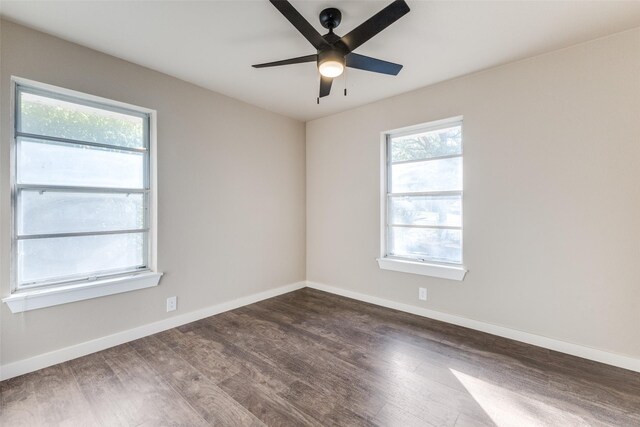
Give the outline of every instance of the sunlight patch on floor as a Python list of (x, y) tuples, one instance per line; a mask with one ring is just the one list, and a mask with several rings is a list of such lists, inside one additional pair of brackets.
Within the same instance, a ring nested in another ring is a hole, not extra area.
[(478, 404), (498, 427), (516, 426), (520, 427), (557, 426), (563, 425), (580, 426), (591, 425), (581, 417), (557, 408), (543, 401), (526, 396), (455, 370), (449, 369), (465, 388)]

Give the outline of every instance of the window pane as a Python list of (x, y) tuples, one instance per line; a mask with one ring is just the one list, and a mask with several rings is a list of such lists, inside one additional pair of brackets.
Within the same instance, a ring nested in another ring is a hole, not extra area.
[(391, 140), (391, 152), (392, 162), (427, 159), (435, 157), (460, 154), (462, 153), (462, 128), (459, 124), (448, 128), (413, 134), (404, 136), (394, 137)]
[(144, 233), (123, 234), (22, 240), (18, 240), (18, 273), (20, 283), (48, 280), (72, 276), (93, 275), (99, 272), (126, 271), (145, 264), (144, 258)]
[(449, 226), (462, 227), (462, 209), (461, 196), (401, 196), (399, 197), (390, 197), (389, 204), (389, 221), (391, 224), (412, 225), (426, 225)]
[(461, 248), (462, 234), (460, 230), (418, 228), (400, 227), (390, 227), (389, 240), (389, 255), (408, 258), (421, 259), (438, 262), (461, 263), (462, 253)]
[(137, 229), (144, 228), (144, 194), (79, 193), (52, 191), (22, 190), (19, 196), (18, 222), (18, 234), (43, 234)]
[(391, 165), (391, 193), (419, 192), (440, 191), (458, 191), (462, 190), (462, 157), (451, 158), (411, 163), (404, 163)]
[(145, 155), (141, 153), (119, 151), (115, 149), (106, 149), (22, 138), (18, 139), (17, 179), (19, 184), (37, 184), (100, 187), (135, 188), (144, 188), (144, 167)]
[(27, 133), (121, 146), (141, 148), (145, 147), (144, 140), (144, 118), (110, 111), (46, 97), (29, 93), (20, 92), (20, 131)]

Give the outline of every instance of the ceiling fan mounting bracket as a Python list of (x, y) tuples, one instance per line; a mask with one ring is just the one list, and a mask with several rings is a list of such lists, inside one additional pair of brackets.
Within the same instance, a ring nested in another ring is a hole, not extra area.
[(320, 12), (319, 19), (322, 26), (330, 31), (338, 27), (341, 21), (342, 16), (340, 11), (336, 8), (326, 8)]

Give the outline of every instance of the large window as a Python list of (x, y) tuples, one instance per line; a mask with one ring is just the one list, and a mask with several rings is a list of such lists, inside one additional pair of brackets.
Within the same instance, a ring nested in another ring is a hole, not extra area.
[(383, 256), (386, 258), (457, 266), (462, 264), (462, 248), (463, 232), (462, 228), (463, 168), (462, 121), (458, 118), (385, 134), (385, 183)]
[(150, 117), (148, 112), (126, 108), (114, 102), (96, 101), (90, 97), (75, 96), (35, 86), (16, 84), (15, 99), (15, 136), (13, 157), (13, 226), (14, 290), (24, 290), (58, 284), (78, 283), (120, 276), (148, 270), (150, 266)]

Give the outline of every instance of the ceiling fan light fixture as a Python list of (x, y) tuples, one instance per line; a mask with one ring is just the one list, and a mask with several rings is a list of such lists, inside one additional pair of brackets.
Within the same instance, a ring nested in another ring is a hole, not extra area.
[(318, 55), (318, 69), (321, 75), (328, 78), (334, 78), (339, 76), (343, 73), (345, 66), (345, 57), (344, 53), (336, 49), (331, 49), (329, 50), (321, 51)]
[(322, 76), (332, 78), (340, 76), (344, 70), (344, 66), (341, 62), (334, 60), (329, 60), (322, 62), (319, 66), (319, 71)]

